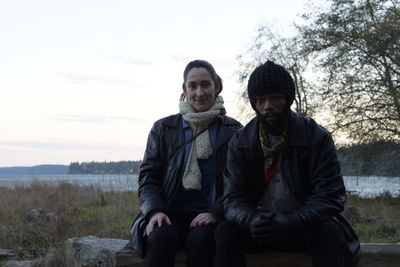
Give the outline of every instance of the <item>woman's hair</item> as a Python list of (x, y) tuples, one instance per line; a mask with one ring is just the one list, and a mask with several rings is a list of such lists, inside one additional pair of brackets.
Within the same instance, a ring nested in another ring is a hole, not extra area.
[(217, 90), (217, 95), (221, 92), (223, 87), (222, 82), (222, 80), (216, 72), (213, 66), (208, 62), (204, 60), (194, 60), (190, 62), (189, 62), (186, 67), (183, 74), (183, 81), (184, 79), (182, 86), (183, 90), (186, 90), (186, 85), (185, 85), (189, 71), (193, 68), (206, 68), (214, 82), (216, 90)]

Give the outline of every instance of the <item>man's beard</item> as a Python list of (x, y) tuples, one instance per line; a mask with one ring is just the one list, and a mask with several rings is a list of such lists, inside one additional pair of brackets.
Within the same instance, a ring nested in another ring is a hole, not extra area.
[[(286, 130), (290, 113), (290, 108), (288, 107), (280, 113), (274, 112), (265, 112), (267, 113), (261, 115), (258, 111), (257, 114), (261, 119), (262, 124), (266, 132), (275, 135), (279, 135), (284, 131)], [(274, 117), (274, 119), (270, 121), (267, 120), (268, 117)]]

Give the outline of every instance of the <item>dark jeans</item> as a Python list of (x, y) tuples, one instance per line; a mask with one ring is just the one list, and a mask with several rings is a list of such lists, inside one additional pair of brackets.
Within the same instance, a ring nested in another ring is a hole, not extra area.
[(148, 267), (174, 267), (174, 256), (175, 252), (182, 249), (186, 251), (187, 260), (186, 267), (212, 267), (215, 250), (214, 233), (216, 225), (215, 224), (211, 225), (201, 226), (193, 228), (189, 228), (190, 222), (198, 215), (193, 213), (177, 213), (168, 215), (173, 225), (164, 225), (160, 227), (156, 227), (147, 239), (148, 243), (147, 254), (146, 258)]
[(276, 251), (295, 252), (301, 252), (309, 254), (312, 256), (313, 267), (346, 267), (351, 266), (351, 260), (346, 252), (346, 243), (344, 235), (341, 229), (333, 221), (326, 221), (305, 231), (291, 234), (293, 235), (284, 239), (278, 239), (269, 244), (261, 245), (251, 238), (250, 233), (241, 229), (235, 224), (229, 221), (223, 221), (218, 226), (215, 232), (217, 254), (221, 267), (245, 267), (246, 265), (244, 254), (249, 252), (251, 253)]

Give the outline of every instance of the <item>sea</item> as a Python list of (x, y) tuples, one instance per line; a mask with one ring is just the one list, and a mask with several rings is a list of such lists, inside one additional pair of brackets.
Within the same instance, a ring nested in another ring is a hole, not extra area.
[[(118, 175), (100, 174), (89, 174), (87, 175), (0, 175), (0, 186), (11, 188), (20, 187), (27, 187), (36, 182), (47, 183), (51, 185), (56, 185), (60, 183), (69, 183), (83, 187), (89, 187), (98, 189), (102, 191), (127, 191), (136, 192), (138, 187), (138, 174), (122, 174)], [(400, 177), (370, 176), (344, 176), (345, 187), (349, 194), (357, 195), (364, 198), (370, 198), (378, 196), (382, 194), (389, 194), (395, 197), (400, 197)]]

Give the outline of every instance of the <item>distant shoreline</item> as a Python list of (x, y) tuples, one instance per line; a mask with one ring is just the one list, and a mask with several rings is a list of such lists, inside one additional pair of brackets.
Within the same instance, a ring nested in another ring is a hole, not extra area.
[[(345, 176), (375, 176), (398, 177), (400, 173), (400, 164), (397, 163), (400, 156), (400, 143), (390, 142), (377, 142), (368, 144), (356, 144), (346, 147), (338, 148), (338, 159), (341, 164), (342, 174)], [(0, 167), (0, 175), (43, 175), (82, 174), (137, 174), (142, 160), (136, 161), (100, 162), (73, 162), (68, 165), (55, 165), (47, 164), (28, 167)]]
[(57, 165), (46, 164), (42, 165), (38, 165), (29, 167), (0, 167), (0, 175), (52, 175), (67, 174), (69, 169), (69, 165)]
[(54, 175), (77, 174), (137, 174), (139, 170), (139, 167), (142, 161), (130, 161), (108, 162), (96, 162), (73, 162), (69, 165), (55, 164), (46, 164), (31, 166), (22, 166), (4, 167), (0, 167), (0, 175)]

